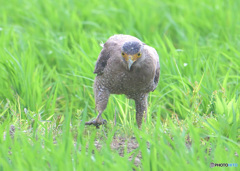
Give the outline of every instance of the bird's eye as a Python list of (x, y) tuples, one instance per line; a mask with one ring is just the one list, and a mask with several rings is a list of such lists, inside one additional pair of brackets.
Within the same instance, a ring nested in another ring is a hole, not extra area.
[(122, 56), (126, 55), (124, 54), (126, 53), (122, 52)]
[(140, 57), (141, 55), (141, 53), (138, 53), (137, 56)]

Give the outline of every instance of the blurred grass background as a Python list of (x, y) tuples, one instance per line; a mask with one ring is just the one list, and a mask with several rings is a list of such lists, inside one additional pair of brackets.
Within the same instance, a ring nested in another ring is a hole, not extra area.
[[(27, 170), (39, 169), (56, 170), (69, 168), (73, 169), (113, 169), (174, 170), (178, 168), (202, 170), (208, 168), (210, 162), (237, 163), (239, 156), (240, 126), (239, 116), (240, 108), (239, 94), (240, 86), (239, 82), (240, 74), (240, 15), (239, 11), (240, 1), (229, 0), (207, 1), (194, 1), (180, 0), (163, 1), (151, 0), (147, 1), (139, 0), (124, 1), (70, 0), (45, 0), (41, 1), (33, 0), (12, 0), (6, 1), (0, 0), (0, 124), (1, 138), (0, 169)], [(101, 48), (100, 44), (105, 42), (113, 34), (129, 34), (135, 36), (156, 49), (160, 57), (161, 73), (158, 88), (150, 94), (149, 101), (148, 120), (141, 132), (136, 129), (135, 112), (134, 102), (122, 96), (111, 96), (108, 106), (103, 115), (108, 121), (108, 127), (97, 130), (91, 127), (84, 127), (80, 120), (84, 121), (96, 117), (92, 85), (95, 75), (93, 74), (94, 66)], [(127, 160), (130, 155), (126, 152), (124, 157), (119, 156), (118, 152), (111, 150), (110, 145), (114, 134), (124, 137), (136, 137), (140, 146), (136, 151), (140, 151), (142, 155), (140, 166), (135, 166), (133, 161)], [(94, 147), (95, 139), (100, 139), (105, 146), (99, 151)], [(15, 140), (12, 140), (8, 131), (11, 124), (15, 126)], [(114, 127), (114, 113), (116, 113), (117, 126)], [(189, 150), (185, 144), (190, 142)], [(150, 147), (146, 146), (146, 142), (150, 143)], [(211, 149), (211, 153), (207, 154), (207, 150)], [(95, 160), (95, 165), (89, 164)], [(94, 148), (95, 154), (90, 153)]]

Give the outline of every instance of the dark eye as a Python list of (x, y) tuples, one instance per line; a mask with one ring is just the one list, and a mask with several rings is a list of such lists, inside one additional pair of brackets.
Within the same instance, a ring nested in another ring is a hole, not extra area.
[(126, 55), (124, 54), (126, 53), (122, 52), (122, 56)]
[(141, 55), (141, 53), (138, 53), (137, 56), (140, 57)]

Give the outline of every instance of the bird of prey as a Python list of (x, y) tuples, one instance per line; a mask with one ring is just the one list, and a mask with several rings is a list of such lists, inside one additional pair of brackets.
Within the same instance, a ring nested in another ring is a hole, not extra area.
[(147, 100), (149, 92), (155, 90), (158, 84), (160, 72), (159, 56), (154, 48), (149, 46), (145, 44), (137, 38), (129, 35), (121, 35), (115, 35), (110, 37), (104, 45), (100, 53), (96, 63), (94, 73), (97, 74), (94, 81), (94, 88), (95, 102), (96, 108), (99, 113), (96, 119), (85, 123), (85, 125), (95, 125), (98, 129), (98, 126), (107, 122), (101, 118), (101, 116), (107, 105), (110, 94), (125, 94), (129, 98), (135, 100), (136, 112), (136, 119), (138, 127), (141, 128), (143, 115), (147, 115)]

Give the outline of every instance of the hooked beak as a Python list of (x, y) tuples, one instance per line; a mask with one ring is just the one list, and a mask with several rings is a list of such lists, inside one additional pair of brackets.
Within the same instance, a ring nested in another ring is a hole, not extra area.
[(129, 56), (127, 63), (128, 63), (128, 68), (130, 72), (131, 67), (134, 62), (132, 59), (132, 56)]

